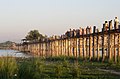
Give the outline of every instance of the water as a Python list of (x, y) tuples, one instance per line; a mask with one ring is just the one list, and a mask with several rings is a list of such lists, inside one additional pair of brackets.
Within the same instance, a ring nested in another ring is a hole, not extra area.
[(5, 56), (20, 57), (31, 57), (32, 55), (25, 54), (25, 53), (14, 50), (0, 50), (0, 57)]

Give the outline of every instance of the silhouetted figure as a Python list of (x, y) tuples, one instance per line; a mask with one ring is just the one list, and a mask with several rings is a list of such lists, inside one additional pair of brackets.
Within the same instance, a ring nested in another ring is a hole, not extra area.
[(105, 30), (106, 32), (109, 28), (108, 23), (109, 22), (105, 21)]
[(119, 22), (118, 17), (115, 17), (114, 22), (114, 28), (117, 29), (118, 29)]

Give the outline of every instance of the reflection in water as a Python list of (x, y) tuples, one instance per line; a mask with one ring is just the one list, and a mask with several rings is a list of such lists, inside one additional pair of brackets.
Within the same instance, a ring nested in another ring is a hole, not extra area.
[(32, 55), (25, 54), (25, 53), (14, 50), (0, 50), (0, 57), (4, 56), (8, 56), (19, 57), (31, 57)]

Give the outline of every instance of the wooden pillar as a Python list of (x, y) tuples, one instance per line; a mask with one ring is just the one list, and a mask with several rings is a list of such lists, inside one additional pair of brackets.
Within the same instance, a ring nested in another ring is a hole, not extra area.
[(70, 49), (69, 56), (72, 56), (72, 38), (70, 38)]
[(117, 36), (115, 32), (114, 34), (114, 60), (116, 63), (116, 52), (117, 54), (116, 47), (116, 40), (117, 42), (116, 37)]
[(78, 49), (79, 51), (78, 47), (79, 43), (78, 45), (79, 40), (76, 36), (76, 56), (77, 58), (79, 56)]
[(102, 61), (106, 60), (105, 59), (105, 53), (104, 50), (105, 52), (104, 43), (104, 36), (105, 24), (103, 24), (102, 35)]
[(88, 39), (89, 41), (88, 37), (89, 38), (88, 34), (89, 32), (89, 28), (87, 26), (86, 31), (86, 58), (90, 57), (89, 56), (89, 53), (88, 48), (89, 50), (88, 44)]
[(64, 40), (62, 38), (62, 53), (61, 51), (62, 54), (60, 55), (64, 55)]
[(60, 40), (58, 40), (58, 56), (60, 56)]
[(119, 29), (118, 40), (118, 56), (117, 57), (119, 63), (120, 61), (119, 62), (120, 59), (120, 26), (119, 24)]
[(64, 54), (66, 57), (66, 37), (64, 40)]
[(111, 49), (111, 36), (110, 32), (112, 25), (112, 21), (109, 21), (109, 25), (108, 34), (108, 57), (110, 62), (111, 60), (111, 52), (112, 54)]
[(85, 41), (86, 39), (84, 35), (85, 35), (86, 31), (85, 33), (85, 29), (83, 29), (83, 35), (82, 33), (83, 38), (82, 36), (83, 40), (82, 38), (83, 43), (82, 41), (83, 45), (82, 43), (83, 47), (83, 58), (86, 59), (86, 53), (85, 48), (86, 48), (85, 44), (86, 46)]
[(69, 38), (67, 38), (66, 40), (67, 42), (66, 47), (67, 53), (66, 51), (66, 56), (70, 56), (68, 55), (69, 53)]
[(50, 40), (50, 55), (52, 58), (52, 40)]
[(43, 42), (43, 57), (45, 57), (45, 42)]
[(41, 55), (43, 58), (43, 43), (41, 41)]
[(83, 47), (82, 43), (83, 45), (82, 40), (82, 32), (83, 34), (82, 30), (83, 31), (81, 27), (80, 28), (80, 36), (79, 40), (80, 50), (80, 55), (78, 56), (83, 57), (82, 52), (83, 54), (83, 49), (82, 51)]
[(92, 34), (92, 28), (90, 26), (89, 33), (90, 31), (89, 37), (89, 60), (91, 60), (92, 56), (92, 36), (90, 34)]
[(65, 39), (63, 39), (63, 54), (65, 57)]
[(99, 47), (100, 42), (98, 41), (100, 41), (99, 38), (99, 30), (97, 28), (97, 60), (99, 61), (100, 54)]
[(78, 38), (78, 49), (77, 47), (78, 51), (77, 50), (78, 53), (78, 57), (80, 57), (80, 38)]
[(39, 43), (39, 55), (41, 58), (41, 43)]
[(55, 40), (54, 38), (53, 45), (53, 56), (56, 56), (56, 49)]
[(74, 37), (74, 57), (77, 57), (77, 39), (78, 38)]
[(96, 46), (95, 41), (96, 38), (95, 37), (96, 26), (94, 26), (93, 29), (93, 58), (96, 59), (96, 49), (95, 44)]
[(72, 38), (72, 42), (71, 40), (72, 46), (71, 45), (72, 48), (72, 55), (74, 58), (74, 38)]
[(39, 56), (39, 43), (37, 43), (37, 56)]
[(46, 44), (47, 42), (46, 49), (47, 53), (47, 57), (49, 57), (49, 49), (50, 49), (49, 45), (50, 47), (49, 42), (47, 39), (47, 41)]
[(56, 48), (56, 56), (58, 56), (58, 40), (56, 38), (55, 43), (56, 47), (55, 45)]
[(60, 55), (62, 55), (63, 50), (62, 46), (63, 48), (63, 43), (61, 38), (60, 42), (61, 40), (61, 49), (60, 47), (61, 50)]
[(68, 38), (68, 56), (70, 56), (70, 38)]
[(41, 41), (41, 57), (43, 57), (43, 43)]
[(63, 50), (64, 46), (64, 44), (63, 46), (64, 42), (62, 38), (61, 41), (61, 55), (65, 54), (62, 52), (64, 52), (64, 48)]
[(68, 45), (67, 47), (68, 43), (67, 38), (65, 38), (65, 56), (67, 56), (68, 50)]

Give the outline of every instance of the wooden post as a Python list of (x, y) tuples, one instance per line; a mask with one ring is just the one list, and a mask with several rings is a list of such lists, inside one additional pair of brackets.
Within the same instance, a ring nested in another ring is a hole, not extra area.
[(70, 56), (72, 56), (72, 50), (73, 52), (72, 43), (72, 38), (70, 38)]
[(97, 60), (99, 61), (100, 52), (99, 49), (99, 42), (100, 44), (99, 39), (99, 29), (97, 29)]
[(106, 60), (105, 59), (105, 53), (104, 50), (105, 52), (104, 43), (104, 36), (105, 24), (103, 24), (102, 35), (102, 61)]
[(60, 40), (60, 55), (62, 55), (62, 37)]
[(64, 56), (66, 56), (66, 39), (64, 37)]
[(65, 49), (65, 43), (66, 45), (65, 40), (64, 38), (63, 43), (63, 53), (65, 57), (65, 52), (66, 54)]
[(117, 59), (119, 63), (120, 61), (120, 26), (119, 24), (119, 29), (118, 40), (118, 54)]
[(78, 48), (79, 44), (79, 40), (80, 39), (76, 38), (76, 57), (80, 56), (79, 55), (78, 49), (79, 50)]
[[(91, 60), (92, 56), (92, 37), (93, 36), (89, 35), (89, 60)], [(92, 34), (92, 30), (91, 26), (89, 30), (90, 34)]]
[(54, 49), (53, 54), (55, 57), (56, 55), (56, 46), (55, 39), (54, 40), (53, 42), (54, 46), (53, 51)]
[(62, 55), (64, 55), (64, 39), (62, 39)]
[(116, 63), (116, 34), (114, 32), (114, 60)]
[(58, 56), (60, 56), (60, 40), (58, 40)]
[(95, 41), (95, 34), (96, 26), (94, 26), (93, 29), (93, 58), (96, 59), (96, 50), (95, 52), (96, 49), (95, 44), (96, 46)]
[(58, 42), (56, 38), (55, 40), (55, 53), (57, 57), (58, 55)]
[(78, 51), (77, 50), (78, 53), (78, 57), (80, 57), (80, 36), (78, 39), (78, 49), (77, 47)]
[(43, 41), (41, 44), (41, 55), (43, 58)]
[(40, 49), (39, 50), (39, 55), (41, 58), (41, 41), (39, 44)]
[(52, 58), (52, 40), (50, 40), (50, 55)]
[(45, 57), (45, 42), (43, 42), (43, 57)]
[(81, 36), (80, 38), (80, 57), (84, 58), (83, 57), (83, 40)]
[(82, 38), (83, 44), (83, 58), (86, 59), (86, 55), (85, 46), (85, 39), (86, 39), (84, 35), (85, 35), (85, 29), (83, 29), (83, 40)]
[(110, 35), (110, 28), (112, 24), (112, 21), (109, 21), (109, 25), (108, 34), (108, 58), (110, 62), (111, 60), (111, 53), (110, 49), (111, 51), (111, 45), (110, 47), (111, 43), (110, 38), (111, 40)]
[(88, 53), (89, 55), (88, 51), (89, 47), (88, 46), (88, 40), (89, 36), (88, 38), (89, 30), (89, 28), (87, 26), (86, 31), (86, 58), (90, 57), (89, 56)]
[(84, 56), (82, 55), (83, 51), (83, 49), (82, 51), (83, 47), (82, 43), (83, 45), (82, 40), (82, 31), (83, 31), (81, 27), (80, 28), (80, 38), (79, 39), (80, 43), (79, 41), (80, 49), (80, 57)]
[(68, 46), (68, 40), (69, 39), (65, 38), (66, 43), (65, 44), (65, 56), (69, 55), (68, 54), (68, 49), (69, 51)]
[(70, 38), (68, 38), (68, 56), (70, 56), (70, 50), (71, 52), (70, 47)]
[(65, 56), (67, 56), (67, 39), (65, 37)]
[(77, 57), (77, 39), (78, 38), (74, 37), (74, 57)]

